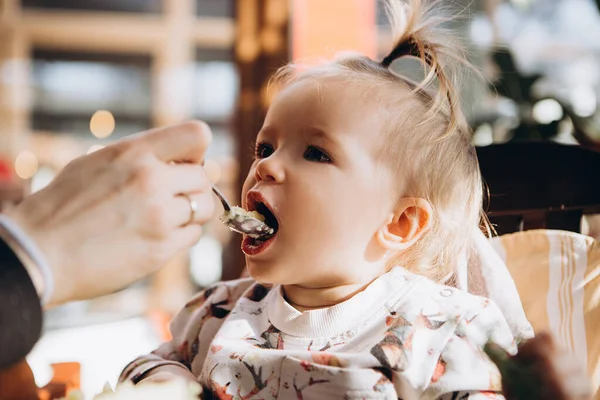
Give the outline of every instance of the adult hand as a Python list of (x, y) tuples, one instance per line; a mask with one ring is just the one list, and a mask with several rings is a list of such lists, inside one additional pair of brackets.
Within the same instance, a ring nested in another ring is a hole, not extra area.
[[(179, 252), (197, 242), (201, 234), (201, 225), (210, 219), (215, 208), (210, 183), (201, 164), (212, 136), (209, 127), (205, 123), (194, 121), (175, 126), (148, 131), (129, 137), (70, 163), (46, 188), (26, 198), (16, 207), (5, 212), (34, 240), (47, 259), (54, 276), (54, 290), (49, 304), (54, 305), (73, 300), (87, 299), (120, 289), (144, 277), (160, 268)], [(192, 213), (190, 201), (185, 194), (197, 203), (197, 211)]]
[(503, 393), (506, 400), (592, 400), (591, 386), (584, 367), (572, 354), (558, 343), (549, 332), (540, 332), (533, 338), (519, 344), (517, 354), (512, 356), (495, 343), (488, 343), (483, 349), (497, 366), (502, 376)]

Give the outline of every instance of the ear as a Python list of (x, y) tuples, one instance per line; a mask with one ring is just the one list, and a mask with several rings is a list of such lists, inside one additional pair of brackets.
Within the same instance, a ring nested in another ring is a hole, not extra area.
[(419, 239), (430, 227), (432, 222), (433, 210), (430, 203), (426, 200), (421, 198), (412, 198), (409, 197), (401, 199), (394, 212), (389, 215), (385, 223), (377, 232), (377, 239), (381, 246), (389, 250), (401, 251), (406, 249)]

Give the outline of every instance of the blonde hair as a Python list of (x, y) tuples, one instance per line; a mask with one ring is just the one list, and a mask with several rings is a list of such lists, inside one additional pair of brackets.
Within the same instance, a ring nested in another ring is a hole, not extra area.
[[(402, 174), (398, 199), (404, 197), (425, 198), (433, 207), (432, 227), (411, 247), (397, 256), (393, 262), (441, 282), (452, 284), (460, 263), (465, 261), (478, 223), (488, 227), (482, 208), (483, 186), (477, 158), (470, 131), (461, 110), (457, 91), (458, 65), (471, 67), (465, 60), (462, 49), (440, 25), (449, 19), (433, 15), (435, 1), (425, 7), (421, 0), (388, 1), (386, 5), (396, 40), (392, 50), (380, 63), (362, 55), (345, 55), (328, 62), (307, 68), (297, 64), (289, 64), (277, 71), (271, 82), (281, 88), (308, 77), (341, 77), (357, 83), (365, 82), (385, 95), (379, 97), (379, 104), (387, 110), (390, 116), (384, 127), (385, 139), (381, 151), (392, 168)], [(423, 80), (417, 83), (389, 69), (392, 62), (404, 56), (418, 59), (427, 72)]]

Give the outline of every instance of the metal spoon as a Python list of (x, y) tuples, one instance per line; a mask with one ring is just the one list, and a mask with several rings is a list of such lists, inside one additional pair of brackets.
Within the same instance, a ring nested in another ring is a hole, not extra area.
[(247, 211), (239, 207), (232, 207), (222, 193), (212, 184), (212, 190), (222, 203), (224, 209), (224, 213), (220, 217), (221, 222), (227, 226), (233, 231), (243, 234), (245, 234), (252, 238), (257, 239), (266, 240), (274, 234), (274, 229), (258, 219), (247, 215)]

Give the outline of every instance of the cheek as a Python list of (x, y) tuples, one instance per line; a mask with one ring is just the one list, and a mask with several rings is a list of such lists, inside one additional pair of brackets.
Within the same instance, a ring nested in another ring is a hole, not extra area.
[(331, 243), (338, 242), (345, 243), (366, 240), (375, 225), (374, 221), (380, 213), (372, 209), (373, 205), (368, 195), (345, 190), (343, 186), (329, 185), (330, 186), (319, 187), (308, 193), (301, 193), (296, 196), (289, 196), (291, 209), (302, 211), (293, 214), (294, 226), (302, 230), (304, 235), (314, 241)]
[(357, 236), (363, 239), (371, 237), (379, 228), (385, 220), (391, 209), (391, 206), (388, 198), (389, 194), (382, 188), (381, 184), (377, 184), (373, 181), (362, 185), (357, 185), (342, 191), (339, 202), (335, 208), (335, 213), (341, 228), (349, 230), (346, 234), (348, 236)]

